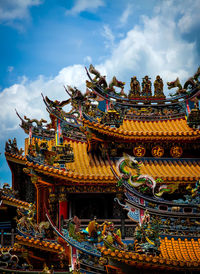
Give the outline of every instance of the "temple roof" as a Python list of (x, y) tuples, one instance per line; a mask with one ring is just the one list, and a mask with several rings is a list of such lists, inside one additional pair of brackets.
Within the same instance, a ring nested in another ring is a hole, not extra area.
[(56, 242), (54, 242), (46, 240), (41, 240), (36, 238), (30, 237), (26, 237), (18, 235), (16, 237), (17, 243), (18, 243), (23, 246), (28, 246), (32, 247), (45, 251), (49, 251), (55, 253), (59, 253), (64, 251), (64, 249), (61, 245)]
[(104, 256), (109, 257), (116, 260), (125, 262), (127, 264), (132, 265), (138, 267), (145, 267), (149, 266), (150, 268), (154, 267), (162, 269), (174, 270), (176, 269), (183, 270), (188, 269), (193, 270), (191, 269), (199, 270), (200, 264), (200, 239), (196, 240), (193, 239), (189, 240), (188, 239), (182, 240), (180, 238), (177, 240), (173, 239), (169, 239), (168, 240), (166, 236), (165, 239), (161, 239), (161, 243), (160, 248), (161, 253), (159, 256), (155, 256), (143, 254), (134, 253), (134, 252), (121, 251), (117, 250), (113, 251), (104, 247), (101, 248), (101, 252), (102, 252)]
[(19, 207), (23, 208), (28, 209), (30, 204), (28, 202), (22, 201), (13, 197), (11, 197), (4, 195), (0, 195), (0, 199), (2, 200), (4, 204), (13, 206), (18, 207)]
[(94, 130), (106, 135), (112, 136), (116, 138), (130, 140), (139, 139), (144, 138), (145, 140), (149, 139), (170, 140), (174, 139), (179, 140), (194, 140), (200, 138), (200, 130), (194, 130), (187, 125), (187, 121), (184, 117), (179, 119), (164, 120), (150, 121), (126, 120), (124, 120), (122, 125), (118, 128), (107, 126), (96, 122), (83, 119), (84, 125), (85, 125)]
[[(28, 162), (25, 157), (21, 157), (20, 161), (25, 164), (26, 163), (28, 167), (32, 168), (39, 173), (42, 173), (51, 176), (63, 179), (69, 181), (100, 184), (108, 183), (115, 184), (116, 180), (110, 168), (108, 160), (98, 157), (87, 152), (87, 142), (77, 142), (69, 141), (68, 143), (72, 146), (74, 154), (74, 162), (66, 163), (66, 170), (59, 169), (52, 166), (44, 165), (38, 163)], [(155, 178), (162, 178), (166, 182), (174, 182), (181, 183), (194, 182), (200, 178), (200, 160), (188, 159), (167, 159), (163, 158), (151, 159), (146, 158), (142, 160), (143, 164), (141, 167), (141, 174), (146, 174), (150, 175)], [(8, 153), (6, 153), (7, 160), (12, 161), (19, 161), (18, 156)], [(111, 159), (111, 165), (115, 166), (115, 161)], [(130, 169), (130, 173), (134, 171)]]
[[(172, 180), (178, 181), (197, 180), (200, 176), (200, 161), (192, 161), (170, 160), (159, 160), (144, 160), (141, 169), (141, 174), (148, 174), (155, 178), (162, 178), (165, 180), (174, 181)], [(71, 171), (72, 169), (75, 176), (84, 178), (103, 179), (108, 180), (110, 179), (116, 181), (110, 168), (108, 160), (104, 160), (100, 157), (98, 158), (87, 153), (87, 144), (79, 142), (70, 142), (70, 144), (73, 148), (75, 161), (66, 165)], [(115, 166), (115, 162), (111, 160), (111, 164)], [(129, 172), (133, 172), (131, 168)]]
[(165, 238), (161, 240), (161, 247), (160, 245), (161, 254), (163, 257), (168, 259), (175, 260), (190, 262), (198, 262), (199, 265), (200, 263), (200, 239), (196, 240), (193, 239), (189, 240), (187, 238), (184, 240), (179, 239), (177, 240), (173, 239), (175, 238), (169, 239), (166, 236)]

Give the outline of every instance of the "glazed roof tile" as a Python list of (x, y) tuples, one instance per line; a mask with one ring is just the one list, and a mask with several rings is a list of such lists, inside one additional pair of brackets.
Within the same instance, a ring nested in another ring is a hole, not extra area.
[(200, 138), (200, 130), (195, 130), (191, 128), (187, 125), (187, 120), (184, 118), (180, 118), (178, 119), (166, 120), (148, 121), (124, 120), (122, 125), (118, 128), (113, 128), (101, 124), (96, 122), (90, 122), (89, 120), (83, 119), (84, 125), (88, 126), (88, 127), (98, 131), (103, 134), (118, 137), (116, 138), (128, 139), (130, 140), (140, 138), (142, 136), (146, 139), (159, 138), (161, 137), (165, 139), (170, 139), (174, 138), (182, 140), (189, 139), (196, 139)]
[(13, 252), (11, 251), (16, 252), (22, 252), (23, 250), (23, 248), (22, 248), (16, 244), (13, 245), (15, 246), (6, 246), (0, 247), (0, 252), (3, 252), (1, 253), (6, 252), (11, 252), (9, 251)]
[(117, 249), (115, 250), (108, 249), (104, 247), (99, 247), (103, 255), (119, 261), (122, 261), (130, 265), (134, 265), (138, 267), (147, 267), (147, 266), (155, 268), (172, 270), (179, 269), (191, 269), (200, 270), (200, 239), (196, 240), (193, 239), (189, 240), (188, 239), (182, 240), (181, 239), (175, 240), (174, 238), (170, 239), (165, 238), (161, 240), (160, 250), (161, 252), (159, 256), (155, 256), (143, 254), (138, 254), (137, 252), (127, 251), (122, 251)]
[(174, 238), (170, 239), (169, 240), (166, 236), (165, 238), (161, 240), (161, 247), (160, 245), (161, 254), (164, 258), (169, 259), (190, 262), (197, 262), (200, 266), (200, 241), (192, 239), (190, 240), (187, 239), (183, 240), (180, 239), (176, 240)]
[[(67, 170), (61, 170), (43, 165), (34, 164), (27, 161), (27, 165), (34, 168), (36, 170), (41, 173), (41, 172), (51, 176), (57, 177), (61, 177), (70, 181), (97, 183), (111, 183), (116, 184), (116, 179), (111, 171), (109, 161), (96, 156), (92, 156), (91, 154), (87, 153), (87, 143), (78, 142), (74, 142), (70, 141), (69, 143), (72, 147), (74, 152), (74, 162), (68, 163), (66, 165)], [(146, 174), (150, 175), (155, 178), (162, 178), (164, 181), (179, 182), (197, 181), (200, 177), (200, 160), (193, 160), (159, 159), (151, 159), (149, 160), (145, 159), (141, 168), (141, 174)], [(114, 168), (116, 163), (111, 160), (111, 163)], [(126, 169), (133, 173), (134, 171), (130, 169)]]
[[(70, 144), (73, 149), (74, 155), (74, 162), (68, 163), (66, 165), (66, 170), (62, 170), (54, 167), (40, 164), (35, 164), (32, 162), (28, 162), (25, 156), (20, 156), (20, 164), (27, 164), (27, 166), (33, 168), (40, 173), (45, 174), (49, 176), (58, 177), (68, 181), (88, 183), (102, 184), (106, 183), (116, 184), (116, 179), (111, 171), (109, 161), (100, 157), (94, 156), (87, 152), (87, 142), (77, 142), (69, 141), (68, 144)], [(178, 159), (165, 159), (159, 158), (155, 159), (149, 159), (147, 158), (143, 160), (143, 164), (141, 167), (141, 174), (147, 174), (155, 178), (162, 178), (166, 182), (175, 182), (179, 183), (181, 182), (185, 183), (189, 181), (194, 182), (200, 178), (200, 160), (196, 160), (188, 159), (184, 160)], [(16, 155), (6, 153), (7, 160), (16, 162)], [(111, 160), (112, 165), (114, 168), (116, 163)], [(133, 170), (129, 170), (127, 171), (133, 172)]]
[(56, 253), (63, 252), (64, 250), (64, 249), (60, 244), (52, 242), (45, 240), (41, 240), (34, 238), (29, 237), (25, 237), (18, 235), (16, 237), (17, 242), (22, 245), (29, 246), (39, 249)]
[(30, 205), (28, 202), (22, 201), (13, 197), (9, 196), (8, 196), (1, 194), (1, 196), (0, 197), (4, 204), (11, 205), (16, 207), (29, 208), (29, 204)]

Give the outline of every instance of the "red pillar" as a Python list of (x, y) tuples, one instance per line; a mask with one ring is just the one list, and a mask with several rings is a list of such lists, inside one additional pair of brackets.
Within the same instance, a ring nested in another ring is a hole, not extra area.
[(67, 199), (63, 200), (64, 199), (60, 200), (59, 201), (59, 229), (60, 231), (61, 227), (62, 220), (67, 219), (68, 219), (68, 204)]

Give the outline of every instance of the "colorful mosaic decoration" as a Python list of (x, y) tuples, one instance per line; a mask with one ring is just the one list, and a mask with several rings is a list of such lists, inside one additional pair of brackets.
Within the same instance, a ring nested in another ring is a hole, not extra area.
[[(200, 126), (199, 111), (200, 69), (182, 85), (179, 78), (165, 84), (160, 74), (153, 79), (147, 74), (141, 79), (135, 75), (131, 77), (128, 90), (125, 82), (114, 76), (108, 82), (106, 77), (91, 64), (87, 70), (86, 93), (73, 86), (64, 85), (65, 99), (54, 100), (43, 94), (41, 98), (49, 115), (49, 122), (42, 118), (38, 120), (16, 111), (21, 123), (21, 127), (27, 135), (24, 148), (18, 148), (16, 138), (10, 139), (5, 143), (5, 156), (12, 173), (12, 187), (5, 183), (0, 190), (0, 273), (157, 273), (186, 273), (200, 273), (200, 207)], [(166, 84), (172, 92), (170, 98), (163, 95)]]

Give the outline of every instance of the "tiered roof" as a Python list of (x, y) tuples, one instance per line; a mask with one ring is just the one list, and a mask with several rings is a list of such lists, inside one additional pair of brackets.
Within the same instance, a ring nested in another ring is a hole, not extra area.
[[(113, 83), (107, 87), (100, 74), (94, 68), (90, 71), (96, 75), (93, 80), (89, 74), (90, 82), (86, 82), (90, 92), (84, 95), (75, 88), (68, 87), (71, 98), (62, 102), (49, 100), (47, 97), (43, 98), (52, 121), (49, 125), (44, 119), (38, 120), (20, 117), (24, 131), (29, 134), (29, 139), (26, 139), (25, 156), (22, 156), (22, 151), (17, 148), (16, 140), (6, 142), (6, 156), (7, 160), (21, 165), (26, 174), (37, 177), (36, 189), (38, 194), (38, 183), (49, 187), (65, 185), (69, 187), (67, 191), (72, 187), (82, 185), (95, 186), (94, 192), (98, 190), (98, 186), (112, 186), (117, 191), (116, 178), (114, 174), (120, 154), (128, 143), (138, 145), (163, 143), (167, 145), (175, 142), (175, 144), (188, 143), (191, 147), (193, 143), (198, 144), (200, 139), (199, 118), (199, 112), (196, 108), (189, 125), (185, 117), (187, 101), (194, 97), (199, 96), (199, 78), (193, 78), (193, 91), (189, 90), (189, 84), (180, 90), (184, 95), (177, 94), (173, 99), (166, 99), (164, 94), (154, 96), (143, 93), (138, 95), (138, 91), (131, 90), (128, 98), (123, 91), (124, 83), (113, 78)], [(200, 267), (200, 240), (175, 239), (173, 237), (161, 239), (160, 255), (153, 256), (125, 250), (113, 250), (101, 247), (102, 255), (133, 266), (173, 270), (183, 270), (188, 269), (197, 271)], [(141, 160), (143, 164), (140, 168), (141, 174), (149, 175), (157, 179), (163, 179), (165, 183), (177, 183), (182, 184), (193, 183), (200, 179), (200, 159), (154, 158), (149, 157)], [(56, 253), (65, 251), (61, 245), (44, 240), (35, 239), (29, 235), (28, 237), (22, 236), (17, 236), (17, 241), (22, 245)], [(20, 207), (28, 208), (29, 204), (18, 200), (12, 197), (5, 197), (2, 194), (0, 198), (8, 204)], [(122, 146), (112, 159), (108, 155), (115, 144)], [(94, 97), (98, 102), (98, 96), (104, 101), (104, 110), (97, 107), (98, 103), (93, 102)], [(61, 108), (70, 102), (74, 108), (68, 114)], [(126, 174), (135, 175), (133, 170), (126, 166)], [(116, 92), (113, 86), (121, 87), (121, 93)], [(39, 195), (37, 195), (37, 214), (39, 209), (38, 205)], [(175, 82), (171, 82), (169, 87), (174, 87)], [(135, 98), (134, 91), (136, 95), (142, 98)], [(108, 188), (104, 189), (109, 192)]]
[(200, 130), (195, 130), (191, 128), (187, 125), (187, 120), (184, 118), (177, 119), (165, 120), (147, 121), (129, 120), (124, 120), (122, 125), (118, 128), (113, 128), (96, 122), (83, 119), (83, 122), (85, 126), (106, 135), (120, 139), (128, 140), (132, 141), (133, 140), (180, 140), (184, 141), (185, 140), (196, 140), (200, 138)]
[[(116, 179), (111, 171), (109, 161), (100, 157), (87, 153), (87, 143), (83, 142), (77, 142), (69, 141), (69, 143), (72, 147), (74, 152), (74, 162), (67, 163), (67, 169), (65, 170), (59, 169), (55, 167), (43, 164), (35, 163), (27, 161), (25, 157), (21, 157), (20, 162), (28, 166), (26, 167), (32, 168), (39, 174), (44, 174), (48, 176), (63, 179), (70, 184), (70, 182), (85, 183), (91, 184), (95, 183), (96, 185), (107, 184), (116, 184)], [(166, 182), (172, 182), (183, 183), (194, 182), (200, 179), (200, 159), (161, 159), (146, 158), (142, 160), (143, 164), (141, 167), (141, 174), (148, 174), (155, 178), (162, 178)], [(17, 155), (6, 154), (8, 160), (15, 162)], [(115, 166), (115, 161), (111, 160), (111, 165)]]
[(29, 203), (28, 203), (24, 201), (22, 201), (13, 197), (8, 196), (4, 195), (0, 195), (0, 198), (3, 202), (3, 204), (9, 205), (11, 206), (25, 208), (23, 209), (28, 209), (29, 207)]
[(18, 235), (16, 237), (17, 243), (23, 246), (27, 246), (49, 252), (56, 253), (64, 252), (64, 248), (59, 244), (56, 242), (54, 242), (46, 240), (41, 240), (37, 238), (30, 237), (26, 237)]
[(196, 240), (192, 239), (190, 240), (186, 239), (184, 240), (180, 239), (176, 240), (173, 238), (169, 239), (165, 238), (161, 239), (161, 243), (160, 248), (161, 253), (159, 256), (155, 256), (143, 254), (132, 252), (126, 252), (117, 250), (113, 251), (104, 247), (100, 248), (103, 255), (112, 259), (123, 262), (131, 266), (148, 268), (148, 267), (152, 268), (170, 270), (180, 270), (184, 271), (187, 269), (194, 270), (198, 271), (200, 267), (200, 239)]
[(168, 239), (166, 236), (165, 238), (161, 240), (161, 244), (160, 248), (162, 257), (168, 259), (173, 260), (177, 260), (190, 263), (194, 263), (196, 262), (199, 266), (200, 264), (200, 239), (196, 240), (194, 239), (188, 240), (187, 238), (183, 240), (179, 238), (175, 240), (174, 238)]

